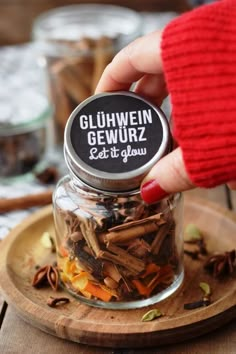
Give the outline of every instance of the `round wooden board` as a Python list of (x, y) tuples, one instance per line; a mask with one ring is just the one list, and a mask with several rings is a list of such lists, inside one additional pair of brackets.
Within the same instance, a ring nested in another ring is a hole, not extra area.
[[(36, 264), (42, 265), (53, 262), (56, 257), (41, 245), (40, 239), (44, 231), (54, 232), (52, 209), (50, 205), (32, 215), (12, 231), (6, 239), (1, 243), (0, 266), (0, 283), (3, 294), (7, 300), (16, 310), (21, 317), (34, 326), (53, 335), (73, 341), (93, 345), (108, 347), (142, 347), (173, 343), (189, 339), (208, 332), (226, 323), (236, 316), (236, 275), (220, 281), (205, 273), (203, 269), (204, 260), (193, 260), (185, 255), (185, 278), (182, 288), (170, 298), (158, 304), (141, 309), (133, 310), (107, 310), (91, 307), (79, 302), (62, 290), (56, 293), (48, 288), (37, 290), (31, 286), (31, 280), (34, 273)], [(195, 223), (204, 234), (209, 252), (222, 252), (235, 248), (236, 242), (236, 218), (235, 214), (206, 201), (186, 199), (185, 204), (185, 223)], [(213, 291), (212, 302), (210, 306), (189, 311), (183, 309), (183, 304), (197, 300), (202, 296), (199, 286), (200, 280), (209, 283)], [(70, 303), (56, 308), (51, 308), (46, 305), (46, 301), (49, 296), (66, 296), (70, 298)], [(142, 315), (150, 309), (159, 307), (165, 316), (150, 322), (141, 322)]]

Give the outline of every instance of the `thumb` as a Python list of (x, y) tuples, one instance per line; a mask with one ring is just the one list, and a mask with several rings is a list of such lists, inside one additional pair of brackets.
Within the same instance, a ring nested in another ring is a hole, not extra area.
[(184, 163), (181, 148), (179, 147), (161, 159), (151, 170), (142, 182), (141, 187), (141, 194), (142, 198), (146, 203), (150, 204), (162, 199), (172, 193), (178, 192), (194, 188), (195, 187), (189, 178)]

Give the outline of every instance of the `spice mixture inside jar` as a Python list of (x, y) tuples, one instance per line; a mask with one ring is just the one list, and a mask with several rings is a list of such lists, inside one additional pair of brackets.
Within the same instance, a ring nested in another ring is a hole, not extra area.
[(182, 244), (182, 199), (180, 193), (148, 206), (141, 198), (139, 188), (140, 182), (154, 164), (171, 149), (171, 138), (167, 121), (162, 112), (150, 103), (132, 92), (117, 92), (97, 95), (86, 100), (74, 110), (66, 125), (64, 151), (69, 174), (59, 181), (53, 197), (55, 226), (56, 230), (58, 265), (61, 282), (66, 289), (82, 301), (94, 306), (117, 309), (136, 308), (149, 305), (164, 299), (178, 289), (183, 279)]
[(141, 16), (136, 12), (128, 8), (117, 6), (101, 4), (88, 4), (84, 5), (78, 5), (66, 6), (49, 11), (39, 16), (34, 23), (33, 32), (33, 36), (36, 41), (41, 43), (42, 47), (40, 61), (46, 69), (48, 85), (48, 94), (54, 106), (55, 135), (58, 143), (62, 141), (66, 122), (69, 116), (76, 106), (87, 98), (92, 95), (99, 79), (104, 69), (118, 51), (141, 34), (142, 26)]

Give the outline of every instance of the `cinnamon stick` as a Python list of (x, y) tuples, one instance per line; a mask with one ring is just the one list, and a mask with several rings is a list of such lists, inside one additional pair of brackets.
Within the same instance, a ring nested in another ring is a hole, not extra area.
[(74, 65), (70, 63), (65, 61), (62, 61), (57, 63), (57, 65), (54, 65), (53, 72), (54, 75), (57, 75), (60, 79), (64, 87), (68, 94), (75, 102), (79, 103), (86, 99), (90, 94), (90, 90), (86, 87), (78, 76), (78, 68)]
[(107, 234), (106, 235), (105, 240), (109, 242), (120, 243), (132, 240), (132, 239), (137, 238), (144, 235), (157, 231), (157, 230), (159, 226), (153, 222), (148, 222), (148, 223), (130, 228), (123, 231), (111, 232)]
[(111, 252), (122, 258), (122, 261), (125, 262), (138, 271), (143, 271), (145, 268), (145, 262), (142, 260), (128, 253), (128, 252), (121, 248), (111, 243), (108, 243), (107, 245), (107, 249)]
[(59, 135), (55, 137), (58, 139), (63, 139), (63, 135), (65, 126), (70, 115), (74, 108), (73, 104), (70, 98), (67, 94), (65, 89), (63, 86), (62, 81), (59, 77), (59, 76), (51, 74), (51, 79), (49, 83), (49, 94), (54, 105), (55, 110), (54, 114), (55, 118), (54, 123), (56, 125), (55, 130), (56, 128), (56, 134)]
[(159, 225), (165, 224), (166, 222), (167, 221), (163, 218), (163, 214), (161, 213), (157, 213), (159, 214), (155, 214), (142, 219), (132, 221), (132, 222), (125, 223), (109, 228), (108, 231), (111, 232), (120, 230), (124, 230), (128, 228), (143, 224), (145, 224), (150, 221), (152, 221), (158, 224)]
[(93, 251), (94, 255), (96, 255), (97, 256), (100, 251), (100, 247), (99, 244), (95, 231), (95, 226), (93, 220), (90, 218), (87, 219), (86, 217), (83, 218), (82, 216), (78, 215), (77, 214), (78, 221), (79, 219), (80, 230), (85, 240), (88, 247)]
[(30, 195), (26, 195), (21, 197), (6, 199), (0, 199), (0, 213), (10, 212), (10, 211), (27, 209), (36, 206), (43, 206), (51, 203), (52, 201), (52, 192), (53, 191), (49, 190), (48, 191)]
[(120, 225), (116, 227), (109, 229), (109, 231), (105, 236), (104, 238), (106, 242), (120, 243), (129, 241), (147, 234), (157, 231), (162, 224), (166, 222), (161, 218), (161, 214), (157, 214), (157, 215), (152, 216), (142, 220), (135, 221)]
[(84, 52), (85, 53), (90, 51), (94, 49), (96, 43), (96, 39), (95, 39), (88, 37), (84, 37), (79, 40), (79, 41), (75, 43), (75, 48), (79, 50)]
[(92, 87), (92, 91), (94, 91), (101, 76), (106, 66), (110, 63), (114, 56), (114, 51), (112, 39), (111, 39), (107, 37), (101, 37), (101, 38), (97, 40), (96, 45), (94, 52), (94, 69)]
[(93, 73), (94, 65), (94, 60), (92, 55), (88, 55), (90, 56), (85, 56), (77, 58), (69, 58), (65, 61), (65, 65), (66, 65), (70, 66), (73, 70), (77, 79), (80, 80), (81, 84), (85, 86), (89, 90), (90, 94), (92, 94), (91, 89), (91, 82)]
[(168, 224), (165, 224), (161, 226), (156, 235), (153, 242), (152, 241), (151, 248), (151, 252), (156, 255), (159, 253), (161, 246), (169, 230), (169, 228)]
[(140, 273), (145, 269), (145, 265), (139, 262), (136, 262), (136, 259), (131, 261), (130, 257), (133, 257), (130, 255), (129, 254), (127, 258), (127, 253), (125, 257), (124, 257), (117, 254), (114, 254), (110, 252), (101, 250), (98, 255), (98, 258), (110, 261), (113, 263), (121, 265), (126, 268), (132, 273), (135, 275), (139, 274)]

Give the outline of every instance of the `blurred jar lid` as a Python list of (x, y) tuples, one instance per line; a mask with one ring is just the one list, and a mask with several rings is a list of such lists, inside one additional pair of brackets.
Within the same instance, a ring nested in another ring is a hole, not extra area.
[[(72, 5), (55, 8), (40, 15), (34, 20), (32, 35), (34, 39), (45, 43), (44, 51), (48, 54), (55, 55), (55, 49), (57, 55), (63, 55), (64, 46), (70, 42), (78, 42), (84, 38), (98, 39), (105, 36), (114, 40), (118, 50), (142, 34), (143, 20), (141, 14), (126, 7), (106, 4), (81, 4), (79, 5)], [(85, 49), (78, 46), (77, 50), (83, 51)], [(50, 45), (46, 47), (46, 41)]]

